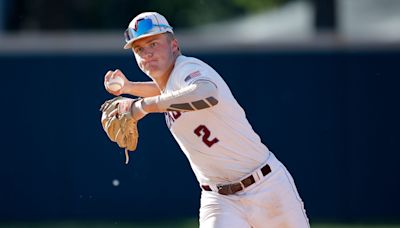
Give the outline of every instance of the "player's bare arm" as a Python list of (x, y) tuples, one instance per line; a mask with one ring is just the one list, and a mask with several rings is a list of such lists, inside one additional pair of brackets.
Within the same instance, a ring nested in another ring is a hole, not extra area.
[[(111, 71), (111, 70), (106, 73), (104, 79), (104, 85), (106, 90), (110, 93), (114, 95), (118, 96), (122, 94), (128, 94), (140, 97), (148, 97), (160, 95), (160, 90), (156, 83), (152, 82), (153, 81), (143, 82), (133, 82), (128, 80), (125, 75), (121, 71), (117, 69), (118, 70)], [(116, 77), (121, 77), (124, 82), (123, 86), (120, 90), (116, 91), (113, 91), (109, 89), (106, 85), (107, 81)]]
[(160, 91), (156, 83), (152, 82), (153, 81), (141, 82), (132, 82), (130, 81), (124, 91), (124, 94), (128, 94), (140, 97), (150, 97), (160, 95)]
[(217, 92), (217, 88), (215, 84), (210, 81), (204, 80), (199, 80), (184, 88), (172, 92), (156, 96), (146, 98), (142, 100), (140, 105), (144, 112), (157, 112), (178, 111), (183, 112), (194, 111), (212, 107), (218, 104)]

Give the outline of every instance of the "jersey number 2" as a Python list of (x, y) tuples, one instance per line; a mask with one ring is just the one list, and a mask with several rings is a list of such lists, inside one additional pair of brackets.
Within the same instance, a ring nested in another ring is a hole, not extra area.
[(219, 141), (217, 138), (213, 138), (212, 140), (209, 139), (211, 134), (210, 130), (205, 126), (203, 125), (199, 125), (194, 131), (195, 134), (200, 137), (201, 136), (202, 136), (202, 140), (208, 147), (212, 147), (211, 146)]

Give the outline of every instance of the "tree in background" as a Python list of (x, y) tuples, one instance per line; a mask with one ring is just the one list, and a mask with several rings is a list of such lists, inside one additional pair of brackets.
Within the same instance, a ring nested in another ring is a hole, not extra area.
[(176, 28), (185, 28), (253, 13), (273, 8), (291, 0), (196, 0), (192, 1), (186, 0), (107, 0), (37, 0), (33, 1), (27, 0), (5, 0), (7, 3), (7, 10), (8, 14), (4, 14), (6, 24), (5, 28), (10, 31), (27, 30), (43, 31), (62, 30), (123, 30), (134, 15), (144, 11), (157, 11), (169, 18), (172, 25)]

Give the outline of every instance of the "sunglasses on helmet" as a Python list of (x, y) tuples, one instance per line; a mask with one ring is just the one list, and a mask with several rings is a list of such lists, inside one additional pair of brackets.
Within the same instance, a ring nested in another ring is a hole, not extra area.
[(133, 39), (135, 39), (143, 35), (147, 34), (151, 32), (157, 27), (167, 29), (169, 28), (172, 29), (172, 27), (168, 25), (162, 24), (154, 24), (152, 20), (143, 18), (136, 21), (135, 28), (132, 28), (128, 27), (124, 33), (126, 43)]

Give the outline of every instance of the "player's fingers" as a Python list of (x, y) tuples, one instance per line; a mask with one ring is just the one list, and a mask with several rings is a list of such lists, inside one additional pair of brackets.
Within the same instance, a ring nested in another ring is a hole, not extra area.
[(122, 73), (123, 72), (119, 69), (117, 69), (114, 71), (115, 75), (116, 76), (120, 76)]
[(104, 81), (107, 81), (111, 76), (113, 72), (114, 71), (109, 70), (105, 75), (104, 77)]
[(117, 69), (113, 71), (109, 70), (106, 74), (104, 78), (104, 86), (107, 92), (108, 92), (113, 95), (117, 96), (121, 95), (123, 91), (121, 89), (117, 91), (113, 91), (109, 89), (107, 85), (108, 81), (116, 77), (122, 77), (124, 81), (126, 79), (123, 73), (118, 69)]
[(107, 83), (109, 80), (113, 72), (109, 70), (105, 75), (104, 78), (104, 86), (108, 92), (107, 87)]
[(123, 79), (125, 82), (127, 80), (126, 77), (122, 71), (118, 69), (117, 68), (114, 72), (113, 77), (119, 77)]
[(111, 78), (114, 78), (119, 76), (122, 72), (118, 69), (114, 70), (111, 76)]
[(107, 92), (116, 96), (119, 96), (121, 94), (120, 91), (113, 91), (108, 88), (107, 84), (110, 79), (114, 77), (115, 71), (113, 71), (109, 70), (106, 74), (104, 78), (104, 86)]

